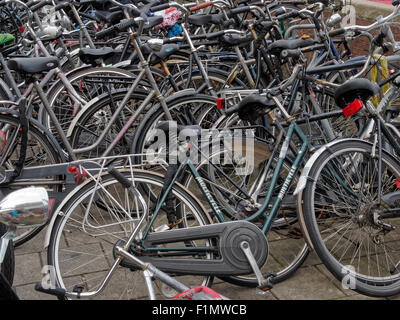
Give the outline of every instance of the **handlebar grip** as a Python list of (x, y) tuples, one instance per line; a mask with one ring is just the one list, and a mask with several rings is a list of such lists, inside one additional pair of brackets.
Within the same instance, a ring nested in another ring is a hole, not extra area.
[(206, 39), (211, 39), (219, 37), (225, 34), (225, 33), (224, 29), (223, 31), (219, 31), (212, 33), (206, 34)]
[(248, 6), (242, 6), (244, 7), (240, 7), (232, 9), (230, 12), (231, 15), (234, 15), (242, 13), (248, 12), (252, 9)]
[(226, 110), (225, 113), (226, 116), (230, 116), (231, 115), (238, 112), (239, 110), (239, 104), (236, 105)]
[(52, 5), (52, 1), (40, 1), (39, 3), (30, 7), (30, 9), (33, 13), (34, 12), (42, 8), (47, 5)]
[(309, 0), (306, 2), (310, 4), (319, 3), (317, 2), (324, 4), (326, 6), (328, 6), (330, 1), (328, 0)]
[(340, 29), (333, 30), (328, 33), (329, 37), (332, 37), (340, 35), (345, 33), (345, 29), (343, 28), (338, 28)]
[(135, 8), (130, 8), (129, 10), (130, 14), (134, 17), (140, 17), (141, 15), (141, 11)]
[(293, 18), (299, 16), (299, 12), (295, 10), (289, 13), (283, 14), (274, 18), (277, 20), (280, 21), (286, 20), (290, 18)]
[(286, 49), (281, 52), (281, 58), (299, 58), (301, 55), (301, 51), (297, 49)]
[(120, 31), (124, 31), (130, 27), (134, 25), (135, 22), (133, 18), (129, 18), (131, 19), (126, 19), (122, 20), (119, 24), (115, 25), (114, 27)]
[(61, 10), (69, 6), (69, 3), (67, 2), (63, 2), (61, 3), (60, 3), (54, 7), (55, 12), (56, 11)]
[(188, 9), (192, 12), (197, 11), (199, 10), (210, 6), (213, 5), (213, 2), (211, 1), (207, 2), (204, 2), (196, 6), (190, 8)]
[(115, 30), (116, 29), (115, 26), (113, 26), (111, 27), (96, 33), (95, 36), (97, 38), (103, 38), (108, 35), (113, 33)]
[(122, 11), (124, 10), (120, 7), (116, 6), (115, 7), (111, 7), (108, 9), (107, 10), (107, 11), (112, 12), (117, 12)]
[(223, 22), (222, 26), (225, 28), (236, 25), (236, 23), (235, 19), (231, 18), (230, 19), (224, 22)]
[[(33, 0), (32, 0), (26, 3), (27, 8), (28, 7), (30, 7), (37, 3), (37, 1)], [(2, 1), (0, 2), (4, 2), (6, 1)]]
[(382, 28), (378, 35), (375, 36), (372, 41), (374, 45), (381, 47), (383, 46), (383, 42), (384, 40), (387, 35), (387, 30), (386, 28)]
[(169, 8), (170, 8), (170, 4), (169, 3), (165, 3), (160, 5), (159, 5), (151, 8), (150, 10), (151, 12), (155, 12), (165, 10)]
[(129, 180), (123, 175), (115, 168), (114, 167), (110, 167), (109, 169), (108, 167), (108, 172), (119, 182), (121, 183), (124, 188), (128, 189), (132, 186), (132, 182)]

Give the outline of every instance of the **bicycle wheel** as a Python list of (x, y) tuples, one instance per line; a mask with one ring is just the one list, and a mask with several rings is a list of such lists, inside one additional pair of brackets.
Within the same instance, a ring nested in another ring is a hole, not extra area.
[[(105, 94), (100, 97), (79, 114), (69, 129), (71, 145), (74, 149), (82, 148), (92, 146), (107, 126), (119, 105), (124, 98), (127, 91), (123, 89), (110, 94)], [(94, 158), (101, 155), (118, 135), (128, 120), (145, 99), (147, 95), (144, 91), (136, 91), (131, 95), (119, 116), (110, 129), (103, 140), (92, 150), (81, 154), (80, 158)], [(132, 142), (132, 137), (137, 127), (141, 122), (145, 112), (151, 107), (151, 101), (149, 105), (130, 127), (126, 133), (113, 148), (112, 155), (128, 154), (130, 146)]]
[[(108, 92), (112, 93), (118, 89), (125, 88), (131, 85), (135, 76), (133, 73), (116, 68), (107, 67), (86, 69), (78, 72), (73, 72), (68, 76), (68, 80), (75, 91), (86, 103), (97, 97)], [(70, 96), (70, 92), (61, 81), (49, 91), (49, 102), (54, 111), (61, 126), (66, 133), (73, 119), (78, 114), (79, 109)], [(41, 123), (53, 133), (57, 138), (58, 135), (47, 112), (43, 109), (40, 114)]]
[[(19, 130), (20, 124), (19, 119), (15, 117), (7, 115), (0, 115), (0, 164), (4, 169), (9, 170), (14, 169), (20, 155), (20, 143), (21, 138)], [(24, 168), (41, 166), (60, 163), (61, 161), (60, 156), (54, 146), (40, 130), (30, 123)], [(44, 177), (39, 180), (31, 179), (28, 181), (21, 181), (17, 184), (11, 184), (1, 188), (3, 195), (20, 188), (37, 184), (44, 186), (49, 190), (55, 191), (58, 187), (51, 183), (59, 180), (59, 177)], [(16, 236), (14, 240), (14, 245), (19, 246), (26, 242), (36, 235), (44, 226), (36, 227), (22, 227), (18, 228)]]
[[(352, 289), (361, 293), (374, 296), (384, 296), (391, 295), (400, 291), (400, 269), (398, 265), (400, 258), (400, 252), (398, 248), (398, 229), (400, 225), (400, 220), (396, 215), (392, 216), (387, 214), (390, 210), (399, 207), (400, 201), (395, 199), (398, 192), (396, 183), (400, 177), (400, 163), (386, 152), (382, 150), (382, 170), (378, 172), (378, 158), (373, 155), (373, 149), (371, 144), (361, 140), (343, 140), (321, 153), (310, 169), (308, 182), (302, 196), (302, 207), (305, 223), (314, 248), (321, 260), (337, 279), (342, 282), (348, 279), (349, 269), (354, 281)], [(381, 179), (381, 205), (378, 207), (379, 179)]]
[[(88, 183), (63, 205), (52, 229), (48, 251), (48, 264), (54, 267), (56, 284), (71, 291), (76, 284), (83, 284), (85, 291), (96, 289), (113, 262), (113, 247), (119, 241), (129, 236), (141, 215), (141, 208), (136, 205), (135, 198), (125, 189), (109, 174), (104, 174), (98, 186), (94, 180)], [(146, 291), (139, 277), (141, 273), (124, 267), (119, 267), (111, 279), (116, 281), (108, 285), (100, 297), (108, 299), (140, 299), (146, 296)], [(175, 205), (180, 208), (182, 215), (182, 227), (190, 227), (209, 224), (210, 220), (197, 200), (182, 186), (175, 184), (172, 189), (172, 193), (175, 197)], [(147, 190), (147, 194), (141, 192), (150, 209), (154, 210), (152, 200), (154, 193), (159, 197), (163, 184), (163, 177), (153, 173), (126, 169), (119, 171), (136, 185), (140, 184), (146, 186), (140, 190)], [(176, 276), (177, 280), (189, 286), (202, 285), (211, 285), (212, 277), (196, 276)], [(157, 298), (171, 297), (174, 293), (170, 289), (157, 282)], [(163, 227), (167, 223), (164, 213), (156, 218), (151, 232), (158, 231), (157, 227)], [(136, 246), (134, 254), (141, 255), (141, 250)], [(196, 242), (196, 245), (203, 245), (205, 241)], [(90, 201), (93, 195), (95, 201)]]

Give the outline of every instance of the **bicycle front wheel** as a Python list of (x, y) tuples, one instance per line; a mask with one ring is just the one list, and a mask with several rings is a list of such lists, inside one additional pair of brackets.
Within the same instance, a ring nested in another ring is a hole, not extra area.
[[(55, 280), (58, 286), (71, 290), (78, 284), (84, 285), (84, 292), (97, 289), (114, 261), (114, 247), (119, 241), (128, 239), (143, 211), (142, 208), (138, 208), (138, 199), (134, 197), (125, 189), (110, 174), (105, 174), (98, 185), (95, 180), (88, 183), (68, 201), (60, 210), (52, 230), (48, 252), (48, 263), (55, 269)], [(119, 266), (115, 272), (106, 288), (96, 299), (102, 298), (109, 299), (141, 299), (146, 298), (147, 292), (141, 272), (125, 267)], [(182, 186), (175, 184), (172, 189), (175, 200), (175, 209), (180, 212), (182, 222), (179, 227), (191, 227), (209, 224), (210, 220), (198, 201)], [(162, 176), (148, 172), (125, 169), (120, 171), (137, 186), (141, 185), (140, 191), (150, 210), (154, 210), (153, 199), (159, 198), (164, 182)], [(212, 277), (196, 276), (179, 276), (175, 275), (177, 280), (188, 286), (211, 285)], [(170, 298), (176, 294), (173, 290), (159, 282), (155, 281), (157, 299)], [(161, 211), (154, 222), (151, 232), (155, 232), (167, 224), (165, 214)], [(136, 245), (133, 254), (140, 256), (142, 254)], [(198, 259), (212, 258), (206, 254)], [(196, 239), (196, 245), (206, 245), (203, 240), (199, 244)], [(184, 248), (189, 243), (180, 243)], [(190, 241), (191, 245), (195, 242)]]

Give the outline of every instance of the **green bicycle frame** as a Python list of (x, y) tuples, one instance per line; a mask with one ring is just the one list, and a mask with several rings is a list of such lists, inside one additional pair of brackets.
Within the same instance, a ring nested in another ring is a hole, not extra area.
[[(284, 141), (283, 142), (279, 156), (269, 188), (266, 200), (256, 213), (244, 220), (251, 222), (262, 216), (266, 218), (262, 230), (266, 235), (271, 227), (274, 219), (277, 214), (283, 199), (287, 192), (293, 180), (296, 173), (306, 154), (312, 147), (312, 146), (295, 121), (291, 121)], [(145, 239), (160, 211), (163, 204), (177, 179), (187, 165), (202, 193), (205, 197), (212, 210), (219, 222), (227, 222), (218, 204), (214, 199), (192, 161), (188, 160), (181, 163), (177, 171), (157, 205), (150, 222), (145, 229), (143, 233), (143, 239)], [(268, 207), (270, 202), (288, 151), (290, 142), (295, 133), (302, 142), (302, 145), (293, 163), (274, 203), (268, 213)], [(191, 247), (175, 248), (169, 247), (167, 248), (144, 248), (145, 250), (172, 251), (210, 251), (214, 249), (213, 247)]]

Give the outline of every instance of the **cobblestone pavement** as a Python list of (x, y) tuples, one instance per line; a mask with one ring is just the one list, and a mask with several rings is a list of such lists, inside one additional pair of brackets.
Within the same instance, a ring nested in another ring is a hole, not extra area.
[[(293, 277), (275, 286), (269, 293), (261, 295), (257, 293), (255, 289), (241, 287), (226, 283), (218, 279), (214, 281), (213, 289), (231, 299), (240, 300), (306, 300), (310, 299), (315, 300), (355, 300), (374, 299), (356, 293), (350, 290), (343, 289), (341, 285), (329, 272), (313, 252), (307, 259), (303, 266), (297, 271)], [(44, 229), (39, 235), (27, 243), (16, 249), (16, 266), (14, 282), (14, 288), (21, 299), (38, 300), (46, 300), (55, 299), (54, 297), (39, 293), (34, 290), (34, 284), (41, 281), (41, 269), (47, 262), (46, 253), (43, 249)], [(389, 298), (399, 300), (400, 295)], [(111, 295), (104, 298), (112, 299)]]

